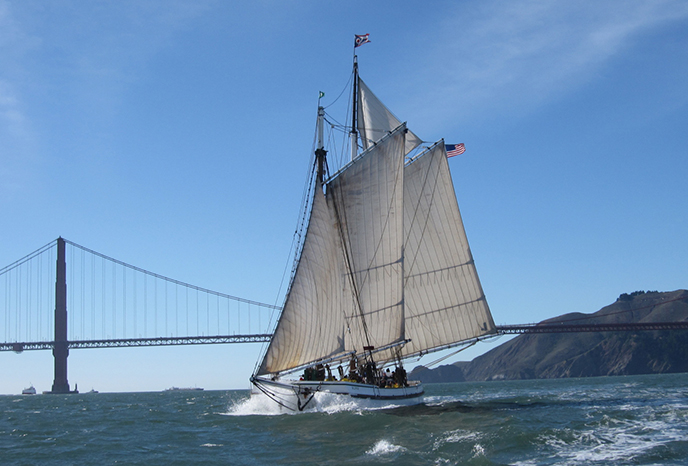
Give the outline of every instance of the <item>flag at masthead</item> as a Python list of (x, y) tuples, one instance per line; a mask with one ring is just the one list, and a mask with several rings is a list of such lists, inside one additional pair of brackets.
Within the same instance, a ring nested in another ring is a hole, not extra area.
[(369, 36), (369, 34), (365, 34), (363, 35), (355, 35), (355, 39), (354, 48), (356, 48), (366, 43), (370, 43)]

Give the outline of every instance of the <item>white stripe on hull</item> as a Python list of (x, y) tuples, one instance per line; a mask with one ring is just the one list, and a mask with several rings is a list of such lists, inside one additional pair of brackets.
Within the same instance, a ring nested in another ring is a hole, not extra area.
[(379, 401), (381, 406), (387, 403), (408, 405), (421, 403), (424, 392), (422, 384), (418, 382), (410, 382), (409, 387), (389, 388), (382, 388), (372, 385), (353, 382), (327, 381), (275, 381), (267, 379), (257, 378), (252, 380), (258, 389), (278, 403), (290, 409), (301, 411), (305, 409), (310, 403), (314, 396), (320, 393), (340, 395), (356, 399)]

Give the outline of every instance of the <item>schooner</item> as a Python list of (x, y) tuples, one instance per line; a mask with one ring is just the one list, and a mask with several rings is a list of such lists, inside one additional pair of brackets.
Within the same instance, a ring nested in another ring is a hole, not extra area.
[(309, 218), (280, 317), (261, 361), (250, 380), (256, 389), (287, 409), (302, 410), (320, 393), (409, 404), (421, 402), (424, 391), (421, 382), (407, 380), (403, 360), (452, 347), (466, 345), (497, 332), (474, 265), (454, 190), (443, 139), (418, 152), (424, 142), (395, 117), (359, 77), (357, 60), (354, 54), (351, 138), (351, 161), (331, 175), (327, 171), (327, 152), (323, 143), (324, 107), (317, 107), (317, 141), (313, 168)]

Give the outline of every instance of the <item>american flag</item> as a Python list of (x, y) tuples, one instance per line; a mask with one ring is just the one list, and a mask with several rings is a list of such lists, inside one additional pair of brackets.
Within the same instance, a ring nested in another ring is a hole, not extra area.
[(366, 43), (370, 43), (371, 42), (369, 39), (369, 34), (366, 34), (362, 35), (355, 35), (355, 43), (354, 48), (358, 47)]
[(445, 148), (447, 153), (447, 157), (450, 157), (463, 154), (466, 151), (464, 143), (459, 143), (461, 144), (449, 145), (445, 145)]

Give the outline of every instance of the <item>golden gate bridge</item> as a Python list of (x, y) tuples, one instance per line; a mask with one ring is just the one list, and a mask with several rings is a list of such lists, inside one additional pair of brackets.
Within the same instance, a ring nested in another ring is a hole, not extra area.
[[(269, 342), (280, 307), (233, 296), (172, 279), (123, 262), (62, 238), (58, 238), (0, 270), (0, 351), (53, 350), (55, 378), (50, 393), (71, 393), (67, 377), (67, 360), (70, 349), (212, 344)], [(688, 322), (662, 322), (595, 324), (571, 324), (563, 323), (497, 326), (498, 334), (584, 332), (601, 332), (688, 329)]]
[(71, 393), (67, 377), (67, 360), (69, 349), (268, 342), (280, 307), (218, 292), (169, 278), (123, 262), (62, 238), (58, 238), (0, 270), (0, 342), (0, 351), (53, 350), (55, 375), (51, 393)]

